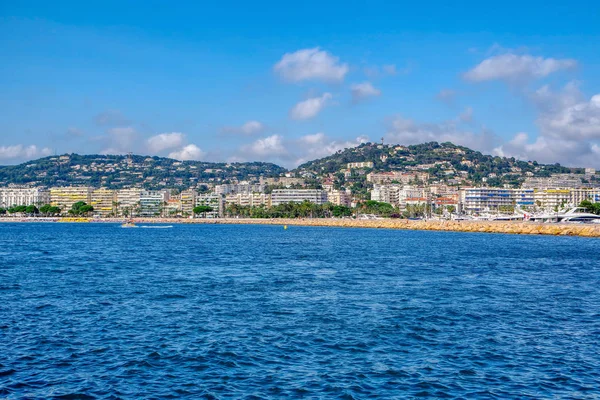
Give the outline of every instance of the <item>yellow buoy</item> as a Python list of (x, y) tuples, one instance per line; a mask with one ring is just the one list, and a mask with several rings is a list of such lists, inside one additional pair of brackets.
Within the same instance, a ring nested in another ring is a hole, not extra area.
[(284, 225), (284, 230), (287, 230), (287, 225)]

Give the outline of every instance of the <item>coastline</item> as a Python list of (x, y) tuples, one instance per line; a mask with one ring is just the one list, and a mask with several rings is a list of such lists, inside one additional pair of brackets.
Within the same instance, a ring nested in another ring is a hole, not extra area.
[[(159, 224), (234, 224), (307, 226), (326, 227), (361, 228), (375, 228), (386, 229), (464, 232), (540, 235), (594, 237), (600, 237), (600, 224), (575, 224), (493, 221), (453, 221), (389, 219), (369, 220), (340, 219), (328, 218), (312, 219), (306, 218), (290, 219), (286, 218), (278, 219), (221, 218), (217, 219), (208, 219), (198, 218), (192, 219), (170, 218), (133, 218), (134, 223)], [(111, 218), (96, 220), (83, 218), (77, 219), (59, 219), (55, 221), (7, 217), (0, 218), (0, 222), (17, 223), (52, 222), (63, 223), (121, 223), (125, 220), (121, 218)]]

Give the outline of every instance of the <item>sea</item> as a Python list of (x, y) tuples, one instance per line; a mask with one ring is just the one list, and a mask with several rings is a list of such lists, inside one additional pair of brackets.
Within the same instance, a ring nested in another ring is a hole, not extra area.
[(330, 398), (342, 399), (401, 398), (551, 398), (596, 399), (600, 397), (600, 240), (591, 238), (314, 227), (243, 225), (175, 225), (164, 229), (124, 228), (110, 223), (0, 223), (0, 399), (132, 399), (205, 398), (209, 399)]

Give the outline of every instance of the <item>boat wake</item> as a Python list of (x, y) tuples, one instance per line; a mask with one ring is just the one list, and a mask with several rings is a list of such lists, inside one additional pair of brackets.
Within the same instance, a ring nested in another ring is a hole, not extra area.
[(163, 226), (165, 225), (162, 225), (158, 226), (140, 226), (140, 228), (156, 229), (160, 229), (173, 228), (173, 225), (169, 225)]

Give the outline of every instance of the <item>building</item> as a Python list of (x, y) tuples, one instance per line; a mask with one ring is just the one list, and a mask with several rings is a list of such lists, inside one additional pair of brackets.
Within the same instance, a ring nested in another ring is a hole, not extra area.
[(93, 213), (102, 217), (107, 217), (116, 215), (116, 208), (117, 196), (115, 191), (103, 188), (92, 190), (90, 197), (90, 204), (94, 209)]
[(241, 182), (237, 184), (224, 184), (215, 186), (215, 193), (221, 195), (233, 194), (237, 194), (244, 193), (242, 194), (255, 193), (264, 193), (264, 184), (251, 184), (247, 182)]
[(372, 172), (366, 175), (367, 181), (374, 184), (385, 184), (394, 183), (405, 184), (410, 184), (414, 182), (427, 182), (430, 174), (423, 172), (408, 172), (410, 173), (395, 171), (389, 172), (378, 172), (380, 173)]
[(198, 215), (195, 217), (211, 218), (215, 218), (222, 217), (224, 212), (224, 201), (223, 196), (213, 193), (207, 194), (197, 194), (195, 202), (196, 207), (199, 206), (207, 206), (212, 208), (212, 211)]
[(586, 189), (570, 189), (570, 198), (569, 203), (576, 206), (580, 204), (581, 202), (585, 200), (589, 201), (593, 203), (600, 203), (600, 189), (584, 188)]
[(424, 188), (417, 187), (409, 185), (390, 184), (378, 185), (380, 184), (375, 184), (371, 192), (371, 200), (379, 201), (388, 203), (396, 207), (404, 208), (406, 205), (406, 199), (413, 198), (421, 198), (426, 197)]
[(91, 187), (77, 186), (72, 186), (70, 187), (55, 187), (50, 189), (50, 204), (53, 206), (59, 207), (63, 213), (65, 213), (72, 208), (73, 204), (80, 202), (84, 202), (91, 205), (91, 197), (93, 189)]
[(542, 189), (548, 188), (549, 189), (559, 189), (582, 188), (589, 187), (589, 183), (584, 183), (581, 178), (586, 178), (586, 176), (581, 174), (554, 174), (549, 177), (530, 177), (526, 178), (522, 186), (523, 188)]
[(266, 178), (260, 177), (260, 183), (264, 185), (268, 185), (281, 186), (290, 187), (295, 185), (298, 186), (302, 186), (305, 184), (305, 180), (303, 178), (289, 177), (284, 177)]
[(332, 190), (327, 193), (327, 198), (329, 202), (335, 205), (338, 205), (350, 207), (352, 202), (352, 196), (350, 190), (342, 191), (344, 190)]
[(538, 189), (534, 191), (534, 201), (537, 206), (543, 209), (548, 210), (552, 210), (561, 209), (571, 204), (571, 190), (567, 189)]
[(179, 198), (180, 196), (181, 208), (181, 212), (183, 216), (189, 216), (193, 215), (193, 209), (196, 203), (196, 198), (197, 192), (193, 190), (187, 190), (181, 192)]
[(0, 188), (0, 208), (9, 208), (15, 206), (20, 206), (24, 205), (27, 206), (32, 205), (39, 206), (51, 203), (50, 202), (50, 193), (48, 190), (41, 188), (28, 188), (7, 187), (3, 188)]
[(142, 190), (140, 194), (139, 207), (139, 211), (138, 215), (142, 217), (158, 217), (162, 215), (166, 203), (170, 198), (168, 190)]
[(348, 163), (347, 166), (348, 169), (370, 168), (372, 168), (374, 167), (374, 163), (370, 161), (365, 161), (361, 162), (356, 162)]
[(130, 188), (128, 189), (121, 189), (116, 192), (116, 212), (118, 216), (123, 216), (127, 217), (134, 216), (138, 214), (139, 210), (141, 195), (142, 190), (138, 188)]
[(475, 213), (487, 211), (499, 211), (506, 210), (517, 207), (524, 208), (530, 208), (534, 206), (534, 189), (521, 189), (499, 188), (484, 187), (482, 188), (468, 188), (461, 191), (461, 198), (462, 210), (469, 212)]
[(281, 204), (293, 202), (297, 203), (299, 202), (308, 201), (317, 204), (323, 204), (327, 202), (327, 194), (324, 190), (314, 189), (274, 189), (271, 194), (271, 203), (273, 207)]
[(263, 205), (268, 207), (271, 203), (271, 197), (269, 194), (261, 193), (242, 193), (238, 194), (230, 194), (225, 197), (225, 204), (235, 204), (241, 206), (245, 206), (254, 207)]

